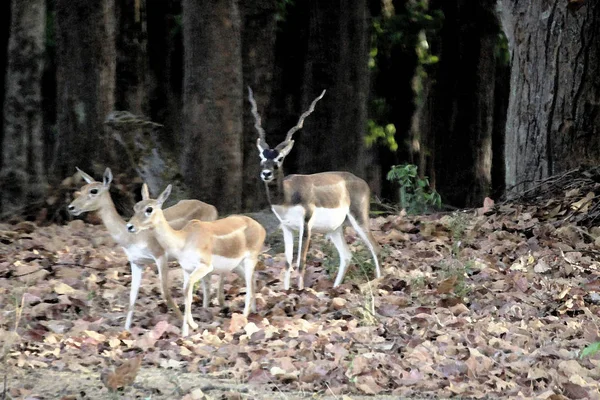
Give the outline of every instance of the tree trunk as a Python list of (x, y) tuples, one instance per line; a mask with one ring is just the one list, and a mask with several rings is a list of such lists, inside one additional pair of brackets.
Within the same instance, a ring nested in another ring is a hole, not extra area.
[(46, 14), (45, 0), (34, 0), (26, 2), (19, 0), (13, 0), (11, 12), (11, 32), (8, 47), (8, 62), (6, 74), (6, 88), (4, 106), (4, 136), (2, 146), (3, 155), (0, 197), (3, 212), (11, 212), (34, 200), (42, 198), (47, 188), (43, 154), (43, 116), (41, 104), (41, 82), (44, 65), (44, 50)]
[(259, 178), (260, 160), (256, 145), (257, 133), (254, 127), (254, 119), (251, 113), (251, 108), (247, 99), (247, 87), (250, 86), (253, 90), (259, 113), (265, 119), (269, 103), (271, 99), (275, 51), (277, 0), (259, 0), (250, 2), (245, 2), (242, 8), (243, 22), (242, 49), (244, 88), (243, 117), (244, 136), (243, 145), (243, 209), (249, 211), (256, 210), (264, 207), (268, 204), (264, 190), (264, 185)]
[(242, 136), (242, 100), (243, 96), (242, 81), (240, 19), (237, 0), (183, 0), (184, 75), (183, 105), (185, 145), (182, 162), (184, 177), (189, 187), (192, 196), (216, 205), (220, 212), (239, 212), (242, 204), (242, 159), (243, 155)]
[(118, 27), (118, 34), (116, 40), (117, 57), (116, 68), (116, 82), (115, 107), (119, 110), (125, 110), (137, 115), (149, 116), (147, 73), (147, 39), (146, 0), (117, 0), (116, 4)]
[(116, 155), (111, 154), (108, 144), (112, 142), (105, 137), (103, 122), (106, 117), (113, 109), (115, 101), (115, 78), (116, 62), (115, 39), (115, 0), (56, 0), (57, 81), (57, 123), (58, 137), (52, 165), (54, 175), (57, 179), (72, 174), (76, 165), (89, 172), (100, 174)]
[(571, 2), (556, 0), (527, 2), (511, 0), (501, 0), (500, 4), (502, 24), (508, 38), (512, 61), (511, 84), (506, 130), (506, 189), (518, 193), (534, 185), (535, 181), (570, 169), (584, 163), (597, 165), (600, 161), (600, 3), (595, 1)]
[(369, 78), (368, 59), (370, 47), (370, 13), (367, 0), (355, 0), (350, 8), (345, 1), (337, 0), (326, 1), (310, 0), (309, 5), (309, 27), (307, 56), (305, 64), (303, 93), (301, 97), (301, 112), (305, 112), (309, 104), (326, 88), (327, 94), (317, 105), (312, 115), (306, 119), (303, 130), (295, 134), (296, 148), (298, 155), (298, 170), (302, 173), (310, 173), (331, 170), (345, 170), (364, 177), (366, 169), (366, 154), (364, 140), (367, 124), (367, 106), (369, 90)]
[(475, 206), (481, 204), (485, 196), (489, 195), (491, 187), (492, 143), (496, 63), (495, 48), (498, 38), (499, 28), (493, 9), (494, 0), (441, 0), (431, 3), (431, 7), (439, 7), (444, 13), (444, 25), (441, 32), (441, 53), (434, 84), (431, 88), (427, 105), (430, 109), (425, 115), (432, 119), (431, 124), (423, 124), (430, 127), (429, 136), (425, 141), (432, 144), (434, 150), (424, 149), (433, 155), (434, 171), (423, 171), (430, 176), (444, 202), (456, 206)]
[(159, 138), (164, 147), (180, 154), (184, 142), (182, 108), (183, 60), (183, 43), (180, 17), (181, 13), (181, 1), (175, 0), (147, 0), (148, 40), (148, 46), (147, 50), (149, 63), (148, 85), (150, 112), (151, 119), (164, 125), (163, 131)]
[[(8, 45), (10, 33), (11, 11), (11, 1), (2, 1), (0, 7), (0, 51), (4, 54), (8, 54)], [(0, 109), (4, 111), (4, 104), (6, 92), (5, 85), (6, 71), (8, 64), (6, 57), (0, 63)], [(0, 124), (0, 145), (4, 140), (4, 124)], [(2, 167), (2, 155), (0, 151), (0, 170)]]

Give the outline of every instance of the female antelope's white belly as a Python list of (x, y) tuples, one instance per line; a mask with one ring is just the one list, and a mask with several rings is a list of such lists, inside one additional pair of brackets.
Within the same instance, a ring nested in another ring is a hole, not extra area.
[(148, 248), (144, 246), (135, 245), (131, 245), (123, 248), (127, 256), (130, 261), (138, 263), (142, 263), (154, 261), (154, 258), (152, 253)]
[(230, 272), (236, 268), (240, 264), (244, 257), (232, 258), (225, 257), (217, 255), (212, 255), (212, 261), (214, 268), (214, 273), (220, 274)]
[[(316, 207), (314, 211), (312, 219), (313, 224), (312, 227), (313, 231), (320, 233), (325, 233), (333, 231), (343, 224), (349, 211), (349, 207), (337, 208), (326, 208)], [(299, 230), (304, 221), (305, 209), (301, 206), (295, 206), (287, 208), (277, 206), (273, 206), (272, 209), (282, 224), (294, 230)]]

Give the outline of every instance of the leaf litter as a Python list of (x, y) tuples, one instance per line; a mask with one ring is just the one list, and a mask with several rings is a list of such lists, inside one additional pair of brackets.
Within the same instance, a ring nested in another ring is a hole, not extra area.
[[(117, 392), (128, 398), (181, 399), (312, 398), (358, 399), (368, 395), (378, 398), (510, 398), (529, 399), (600, 398), (600, 355), (580, 357), (583, 348), (600, 340), (598, 321), (600, 298), (600, 229), (586, 222), (586, 214), (596, 210), (597, 185), (576, 191), (573, 187), (551, 198), (539, 197), (518, 203), (487, 204), (479, 210), (421, 216), (393, 215), (372, 219), (373, 234), (382, 245), (382, 278), (373, 279), (373, 268), (354, 231), (349, 228), (345, 233), (356, 258), (342, 286), (332, 290), (338, 256), (324, 240), (315, 237), (308, 260), (310, 289), (283, 291), (284, 254), (275, 244), (264, 254), (257, 272), (257, 313), (242, 317), (244, 289), (241, 278), (228, 275), (224, 286), (227, 307), (220, 309), (214, 297), (209, 310), (202, 310), (199, 290), (193, 311), (201, 326), (188, 337), (180, 337), (180, 323), (161, 300), (160, 286), (153, 266), (145, 270), (130, 333), (123, 330), (131, 277), (126, 258), (101, 226), (75, 220), (66, 225), (0, 224), (0, 346), (9, 397), (14, 399), (77, 398), (110, 398)], [(170, 272), (172, 294), (180, 305), (183, 301), (180, 269), (173, 263)], [(63, 377), (80, 377), (80, 384), (73, 386)], [(22, 300), (23, 308), (18, 328), (13, 328)]]

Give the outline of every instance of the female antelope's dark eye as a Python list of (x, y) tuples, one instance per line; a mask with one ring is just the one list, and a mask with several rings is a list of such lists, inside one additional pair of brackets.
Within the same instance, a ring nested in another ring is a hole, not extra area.
[(98, 189), (92, 189), (91, 188), (90, 193), (94, 195), (97, 194), (98, 194)]
[(274, 170), (278, 170), (279, 166), (278, 164), (274, 164), (273, 166)]
[(152, 213), (153, 209), (152, 207), (147, 207), (145, 211), (146, 214), (148, 215)]

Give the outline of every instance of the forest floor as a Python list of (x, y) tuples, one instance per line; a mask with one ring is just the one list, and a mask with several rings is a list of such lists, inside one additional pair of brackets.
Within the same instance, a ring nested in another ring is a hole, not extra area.
[[(214, 305), (203, 311), (198, 290), (193, 315), (201, 327), (186, 338), (180, 337), (180, 323), (162, 302), (155, 268), (146, 268), (130, 333), (122, 330), (129, 296), (130, 273), (124, 252), (114, 244), (102, 226), (77, 220), (64, 225), (0, 224), (0, 379), (0, 399), (305, 399), (489, 398), (550, 399), (600, 398), (600, 354), (581, 357), (583, 348), (600, 340), (600, 229), (582, 224), (582, 217), (596, 209), (597, 184), (590, 190), (572, 189), (555, 194), (553, 199), (519, 204), (506, 203), (482, 209), (423, 216), (390, 215), (371, 219), (373, 233), (382, 246), (382, 278), (375, 280), (369, 255), (350, 227), (345, 232), (355, 254), (354, 264), (340, 288), (331, 289), (338, 263), (335, 249), (321, 237), (314, 240), (308, 257), (309, 289), (284, 291), (281, 280), (285, 264), (279, 232), (272, 233), (258, 272), (258, 311), (246, 318), (241, 315), (244, 289), (238, 276), (226, 277), (226, 309)], [(171, 269), (173, 296), (182, 304), (181, 273), (175, 264)], [(134, 383), (112, 393), (103, 382), (135, 377)], [(140, 371), (131, 366), (141, 361)]]

